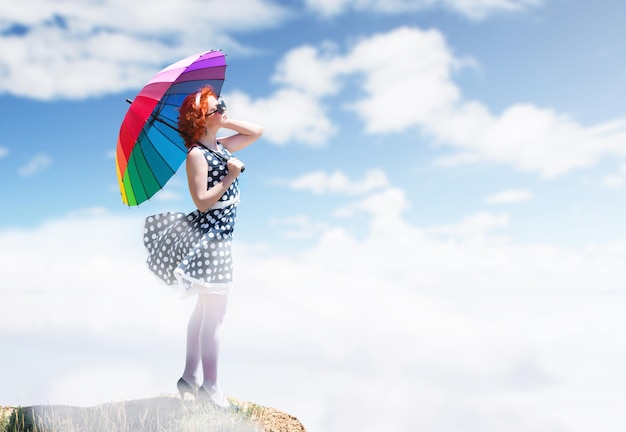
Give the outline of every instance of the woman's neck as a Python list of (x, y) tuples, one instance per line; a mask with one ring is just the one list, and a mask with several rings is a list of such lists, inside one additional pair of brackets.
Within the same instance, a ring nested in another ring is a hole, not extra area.
[(217, 151), (218, 149), (218, 143), (216, 135), (212, 134), (208, 134), (201, 136), (197, 143), (199, 143), (206, 147)]

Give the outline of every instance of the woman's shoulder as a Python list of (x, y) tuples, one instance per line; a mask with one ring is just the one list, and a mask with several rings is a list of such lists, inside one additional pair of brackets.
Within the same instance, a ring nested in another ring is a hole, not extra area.
[(200, 146), (193, 146), (188, 149), (187, 155), (187, 159), (191, 161), (195, 161), (206, 160), (208, 156), (207, 153), (210, 153)]

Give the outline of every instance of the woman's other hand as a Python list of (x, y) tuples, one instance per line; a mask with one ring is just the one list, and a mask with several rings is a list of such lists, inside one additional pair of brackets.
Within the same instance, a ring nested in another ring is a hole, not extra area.
[(227, 168), (229, 173), (234, 173), (237, 177), (242, 171), (244, 166), (243, 162), (238, 159), (234, 157), (231, 157), (227, 162)]

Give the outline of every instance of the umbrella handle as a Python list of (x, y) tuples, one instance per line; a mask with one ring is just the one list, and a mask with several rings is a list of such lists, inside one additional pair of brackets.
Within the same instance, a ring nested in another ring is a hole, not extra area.
[(243, 173), (244, 172), (246, 167), (245, 168), (245, 164), (242, 163), (242, 167), (241, 168), (240, 173)]

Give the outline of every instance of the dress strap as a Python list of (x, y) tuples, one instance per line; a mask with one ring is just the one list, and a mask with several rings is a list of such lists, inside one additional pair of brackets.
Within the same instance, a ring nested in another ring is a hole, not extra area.
[(187, 154), (188, 153), (195, 148), (205, 149), (207, 148), (198, 143), (194, 143), (194, 144), (190, 146), (187, 150)]
[(197, 147), (204, 151), (205, 153), (208, 152), (217, 157), (224, 162), (226, 162), (233, 156), (219, 141), (217, 143), (218, 149), (221, 148), (221, 151), (216, 151), (207, 147), (203, 144), (199, 142), (194, 143), (194, 145), (188, 149), (188, 153), (192, 149)]

